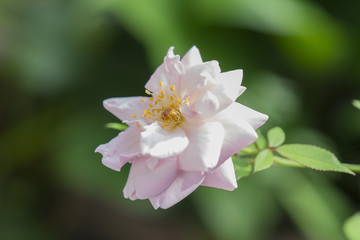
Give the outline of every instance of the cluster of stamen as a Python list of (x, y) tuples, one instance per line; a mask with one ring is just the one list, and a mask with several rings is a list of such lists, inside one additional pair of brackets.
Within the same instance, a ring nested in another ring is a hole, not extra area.
[[(150, 96), (147, 100), (141, 98), (141, 102), (146, 102), (150, 108), (145, 109), (140, 117), (151, 120), (154, 122), (157, 121), (162, 128), (166, 128), (169, 127), (174, 128), (180, 124), (184, 119), (181, 113), (180, 109), (180, 105), (189, 101), (187, 100), (183, 100), (176, 95), (175, 90), (175, 85), (169, 86), (169, 91), (163, 91), (165, 90), (162, 82), (160, 81), (160, 85), (161, 89), (156, 95), (152, 93), (149, 90), (145, 90), (145, 93)], [(137, 118), (139, 116), (135, 115), (130, 115), (134, 118)]]

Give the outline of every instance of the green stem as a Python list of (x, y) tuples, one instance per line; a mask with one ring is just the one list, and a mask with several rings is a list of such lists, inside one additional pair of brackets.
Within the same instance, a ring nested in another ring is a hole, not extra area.
[(360, 173), (360, 165), (356, 164), (354, 164), (342, 163), (342, 165), (346, 167), (352, 171), (358, 173)]

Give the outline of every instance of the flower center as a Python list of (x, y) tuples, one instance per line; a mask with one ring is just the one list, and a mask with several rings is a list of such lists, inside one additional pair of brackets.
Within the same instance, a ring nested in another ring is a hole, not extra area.
[[(160, 85), (161, 89), (158, 94), (152, 94), (149, 90), (145, 90), (146, 95), (147, 94), (151, 96), (146, 100), (143, 98), (140, 100), (148, 104), (149, 108), (145, 109), (143, 114), (140, 116), (146, 119), (152, 120), (153, 122), (157, 121), (162, 128), (170, 128), (172, 129), (176, 127), (181, 124), (184, 118), (180, 110), (181, 104), (186, 104), (189, 100), (183, 100), (176, 95), (175, 90), (175, 86), (173, 85), (168, 88), (170, 89), (164, 89), (162, 82), (160, 80)], [(131, 117), (137, 118), (136, 114)]]

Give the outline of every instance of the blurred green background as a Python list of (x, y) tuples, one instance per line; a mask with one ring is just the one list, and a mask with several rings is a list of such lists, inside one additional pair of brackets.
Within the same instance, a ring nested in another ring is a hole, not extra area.
[(158, 65), (162, 62), (168, 48), (175, 45), (175, 52), (182, 56), (193, 44), (199, 48), (204, 60), (218, 60), (223, 71), (243, 68), (244, 72), (243, 85), (248, 88), (238, 101), (269, 115), (270, 119), (262, 129), (263, 133), (273, 126), (281, 126), (287, 134), (287, 143), (308, 143), (324, 147), (334, 152), (342, 162), (360, 163), (360, 112), (351, 105), (352, 98), (360, 99), (360, 4), (356, 1), (252, 0), (32, 0), (0, 0), (0, 230), (0, 239), (226, 239), (263, 240), (337, 240), (346, 239), (342, 227), (346, 219), (360, 209), (360, 179), (349, 175), (276, 167), (240, 180), (238, 189), (233, 192), (201, 187), (185, 200), (168, 210), (154, 210), (148, 201), (132, 201), (123, 199), (122, 190), (127, 178), (128, 166), (119, 173), (111, 170), (101, 164), (101, 155), (93, 153), (96, 147), (116, 136), (117, 131), (103, 128), (106, 123), (118, 120), (102, 108), (102, 99), (144, 94), (144, 85)]

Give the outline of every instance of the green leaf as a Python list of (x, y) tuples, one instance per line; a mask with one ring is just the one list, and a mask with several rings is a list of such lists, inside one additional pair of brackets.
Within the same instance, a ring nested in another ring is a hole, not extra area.
[(285, 139), (285, 134), (283, 130), (279, 127), (275, 127), (271, 129), (270, 129), (267, 134), (268, 142), (269, 142), (269, 146), (273, 148), (277, 147), (284, 143)]
[(258, 134), (258, 138), (255, 142), (243, 149), (238, 153), (241, 155), (254, 155), (254, 156), (258, 154), (259, 152), (267, 147), (267, 143), (266, 139), (262, 134), (260, 130), (259, 129), (255, 132)]
[(352, 102), (353, 106), (359, 109), (360, 111), (360, 100), (353, 100)]
[(258, 151), (254, 145), (251, 145), (243, 149), (239, 152), (237, 153), (239, 156), (250, 155), (256, 156), (258, 153)]
[(345, 221), (344, 226), (344, 232), (346, 236), (349, 240), (360, 240), (360, 212), (358, 212), (352, 216)]
[(125, 124), (119, 123), (108, 123), (104, 126), (107, 128), (109, 128), (121, 131), (125, 130), (129, 127)]
[(276, 151), (281, 155), (285, 157), (295, 161), (303, 165), (316, 170), (331, 171), (342, 172), (351, 174), (355, 174), (346, 167), (341, 164), (334, 154), (324, 149), (314, 146), (310, 145), (298, 144), (287, 144), (282, 146), (278, 147)]
[(258, 147), (262, 150), (266, 148), (267, 147), (267, 143), (266, 139), (262, 133), (261, 132), (259, 128), (256, 132), (258, 134), (258, 138), (255, 143), (256, 143)]
[(269, 168), (273, 163), (273, 155), (272, 151), (266, 149), (262, 151), (256, 156), (255, 161), (254, 168), (254, 172), (256, 172)]
[(242, 178), (246, 177), (250, 175), (252, 171), (252, 164), (248, 162), (241, 158), (235, 157), (234, 155), (233, 160), (233, 162), (235, 171), (236, 179), (238, 180)]

